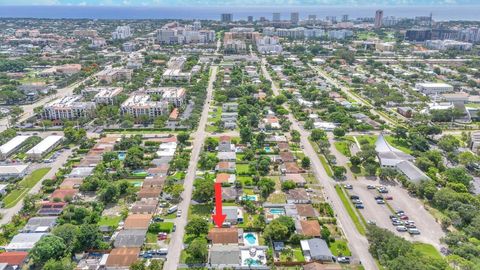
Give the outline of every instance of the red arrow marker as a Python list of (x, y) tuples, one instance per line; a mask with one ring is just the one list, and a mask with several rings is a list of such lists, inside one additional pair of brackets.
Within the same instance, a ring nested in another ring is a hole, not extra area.
[(216, 183), (214, 184), (215, 192), (215, 206), (216, 210), (215, 214), (211, 215), (214, 222), (217, 227), (221, 228), (226, 218), (226, 215), (222, 214), (222, 198), (221, 183)]

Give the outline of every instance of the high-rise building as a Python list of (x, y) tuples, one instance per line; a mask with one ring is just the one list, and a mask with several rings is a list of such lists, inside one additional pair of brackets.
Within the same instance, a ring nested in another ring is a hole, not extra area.
[(313, 15), (308, 15), (308, 19), (309, 23), (315, 24), (316, 23), (316, 19), (317, 19), (316, 15), (315, 15), (311, 14)]
[(199, 21), (194, 21), (193, 24), (193, 30), (196, 31), (200, 30), (201, 28), (201, 22)]
[(232, 22), (233, 20), (233, 14), (229, 13), (224, 13), (222, 14), (221, 15), (221, 22), (228, 23), (228, 22)]
[(349, 20), (349, 15), (347, 14), (343, 15), (342, 16), (342, 22), (348, 22)]
[(374, 24), (375, 28), (380, 28), (382, 27), (383, 19), (383, 10), (377, 10), (375, 14), (375, 20)]
[(253, 23), (253, 16), (248, 16), (248, 23)]
[(281, 14), (279, 13), (273, 13), (272, 16), (272, 21), (275, 22), (279, 22), (281, 17)]
[(294, 24), (298, 24), (299, 20), (299, 13), (297, 12), (292, 12), (290, 18), (291, 23)]

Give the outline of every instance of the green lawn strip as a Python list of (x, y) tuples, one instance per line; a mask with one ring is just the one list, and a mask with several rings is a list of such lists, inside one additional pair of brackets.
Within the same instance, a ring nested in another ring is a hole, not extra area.
[(146, 242), (149, 243), (157, 243), (157, 234), (149, 232), (147, 232), (146, 237)]
[(203, 217), (210, 217), (213, 210), (213, 205), (207, 204), (197, 204), (195, 205), (191, 205), (190, 208), (190, 213), (191, 215), (195, 215)]
[(351, 142), (347, 141), (338, 141), (334, 142), (334, 145), (337, 150), (345, 156), (350, 158), (351, 154), (350, 148)]
[(98, 223), (99, 226), (109, 226), (113, 228), (117, 228), (117, 227), (119, 223), (122, 219), (122, 217), (120, 216), (102, 216), (99, 222)]
[(435, 259), (441, 260), (442, 258), (441, 254), (439, 252), (435, 247), (430, 244), (423, 243), (419, 242), (415, 242), (414, 244), (413, 242), (414, 247), (414, 251), (415, 250), (428, 257)]
[(298, 248), (297, 248), (293, 250), (295, 261), (300, 262), (305, 262), (305, 258), (304, 258), (302, 250)]
[(335, 240), (335, 242), (330, 243), (330, 249), (333, 255), (336, 256), (351, 256), (351, 252), (348, 247), (347, 241), (343, 240)]
[(350, 201), (347, 197), (342, 188), (338, 185), (335, 186), (336, 191), (345, 207), (356, 228), (359, 232), (360, 234), (364, 235), (366, 234), (366, 230), (364, 225), (354, 209), (353, 206)]
[(237, 174), (249, 174), (250, 170), (249, 169), (249, 164), (236, 164), (236, 170)]
[(408, 143), (403, 139), (398, 139), (392, 136), (388, 135), (384, 137), (388, 143), (394, 147), (408, 154), (410, 154), (413, 152), (409, 147)]
[(49, 172), (51, 168), (42, 168), (34, 171), (23, 179), (18, 183), (18, 188), (12, 191), (6, 196), (2, 200), (4, 208), (10, 208), (17, 204), (28, 192), (32, 188)]
[(275, 204), (281, 203), (285, 203), (286, 201), (286, 195), (284, 193), (280, 192), (278, 193), (273, 193), (267, 198), (267, 202)]
[(333, 177), (333, 173), (330, 166), (329, 165), (326, 159), (323, 155), (320, 154), (318, 155), (323, 167), (324, 167), (324, 168), (326, 172), (329, 177)]
[(361, 141), (366, 140), (367, 140), (370, 145), (374, 145), (377, 139), (377, 136), (375, 135), (359, 135), (355, 136), (359, 142), (361, 146)]

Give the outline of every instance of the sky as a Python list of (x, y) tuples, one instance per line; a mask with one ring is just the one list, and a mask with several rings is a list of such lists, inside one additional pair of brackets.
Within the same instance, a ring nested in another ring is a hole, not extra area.
[(348, 6), (371, 6), (375, 5), (380, 6), (422, 6), (451, 5), (480, 5), (480, 0), (0, 0), (0, 5), (9, 6), (20, 6), (50, 5), (69, 6), (73, 5), (82, 6), (199, 6), (203, 7), (208, 6), (216, 6), (220, 7), (225, 6), (276, 6), (280, 5), (285, 6), (311, 6), (315, 5)]

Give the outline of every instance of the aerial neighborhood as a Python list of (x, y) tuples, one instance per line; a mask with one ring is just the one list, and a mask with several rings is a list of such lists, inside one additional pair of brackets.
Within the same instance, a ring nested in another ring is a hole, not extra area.
[(0, 18), (0, 269), (92, 270), (251, 269), (319, 270), (364, 269), (402, 270), (406, 269), (457, 270), (480, 269), (480, 20), (437, 20), (432, 14), (421, 16), (394, 16), (379, 8), (365, 18), (333, 13), (325, 18), (301, 12), (278, 13), (275, 8), (269, 15), (236, 17), (235, 9), (212, 18), (174, 19), (76, 19)]

